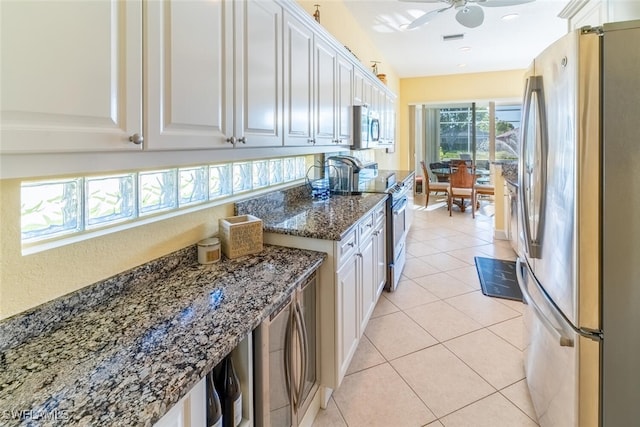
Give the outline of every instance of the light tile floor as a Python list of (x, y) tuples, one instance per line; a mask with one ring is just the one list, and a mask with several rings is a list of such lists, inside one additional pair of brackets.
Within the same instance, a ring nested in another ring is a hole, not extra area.
[[(429, 426), (492, 427), (538, 426), (524, 378), (522, 322), (523, 305), (518, 302), (484, 296), (481, 292), (473, 257), (480, 256), (514, 260), (515, 256), (507, 241), (494, 240), (492, 204), (484, 202), (473, 220), (469, 211), (462, 213), (455, 207), (451, 218), (442, 202), (435, 201), (428, 208), (415, 204), (414, 221), (407, 240), (407, 263), (398, 289), (392, 293), (383, 292), (342, 384), (334, 393), (326, 410), (321, 410), (314, 422), (313, 427)], [(415, 203), (424, 203), (424, 198), (417, 197)]]

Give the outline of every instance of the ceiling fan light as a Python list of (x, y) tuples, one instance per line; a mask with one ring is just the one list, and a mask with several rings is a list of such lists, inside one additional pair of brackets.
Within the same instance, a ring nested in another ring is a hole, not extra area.
[(458, 22), (462, 25), (468, 28), (473, 28), (477, 27), (483, 23), (484, 19), (484, 13), (481, 7), (477, 6), (468, 6), (463, 9), (458, 11), (455, 17)]

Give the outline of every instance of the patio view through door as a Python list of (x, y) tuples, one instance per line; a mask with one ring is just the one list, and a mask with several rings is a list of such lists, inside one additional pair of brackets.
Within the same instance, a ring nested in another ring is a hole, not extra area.
[(490, 161), (499, 160), (517, 160), (521, 112), (520, 104), (515, 102), (500, 104), (492, 101), (482, 103), (468, 103), (412, 106), (413, 112), (413, 133), (415, 144), (415, 170), (421, 174), (419, 161), (424, 160), (427, 165), (439, 162), (446, 162), (453, 159), (461, 159), (472, 160), (478, 169), (490, 170)]

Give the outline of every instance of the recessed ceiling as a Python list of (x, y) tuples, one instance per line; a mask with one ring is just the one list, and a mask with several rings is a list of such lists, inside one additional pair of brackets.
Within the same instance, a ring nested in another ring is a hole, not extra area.
[[(538, 0), (520, 5), (500, 7), (483, 7), (485, 21), (477, 28), (467, 28), (456, 22), (454, 9), (439, 14), (427, 24), (412, 30), (403, 30), (409, 23), (426, 12), (449, 6), (444, 2), (429, 3), (392, 0), (344, 0), (346, 6), (385, 58), (360, 58), (365, 64), (371, 61), (383, 61), (378, 66), (378, 72), (385, 73), (385, 67), (390, 67), (402, 78), (520, 69), (526, 68), (537, 55), (547, 46), (567, 32), (567, 21), (557, 16), (566, 5), (568, 1), (554, 0)], [(461, 39), (444, 41), (442, 37), (463, 34)], [(518, 14), (510, 19), (502, 19), (503, 16)]]

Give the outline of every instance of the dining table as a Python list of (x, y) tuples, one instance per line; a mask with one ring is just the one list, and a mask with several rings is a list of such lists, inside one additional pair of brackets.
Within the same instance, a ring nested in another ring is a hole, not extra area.
[[(439, 182), (448, 182), (451, 172), (451, 168), (435, 168), (430, 171), (437, 177)], [(488, 169), (481, 169), (479, 168), (474, 171), (476, 178), (476, 182), (480, 184), (489, 182), (489, 178), (490, 172)]]

